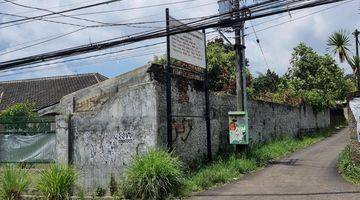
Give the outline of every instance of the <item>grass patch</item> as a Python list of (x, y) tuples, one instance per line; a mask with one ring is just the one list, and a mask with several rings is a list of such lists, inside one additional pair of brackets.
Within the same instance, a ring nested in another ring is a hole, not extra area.
[(254, 146), (246, 153), (240, 154), (233, 154), (224, 158), (225, 157), (218, 157), (211, 164), (203, 165), (197, 170), (189, 174), (187, 178), (187, 186), (189, 187), (188, 191), (201, 191), (215, 186), (233, 181), (237, 179), (243, 175), (256, 170), (266, 165), (270, 161), (278, 159), (296, 151), (297, 150), (305, 148), (329, 136), (334, 132), (335, 128), (327, 128), (319, 130), (315, 133), (306, 135), (299, 139), (287, 139), (275, 140), (267, 143)]
[(357, 164), (350, 160), (350, 146), (347, 146), (340, 154), (338, 164), (338, 169), (340, 174), (348, 181), (356, 184), (360, 184), (360, 164)]
[(70, 167), (66, 166), (58, 165), (53, 165), (48, 169), (40, 174), (40, 176), (37, 184), (36, 187), (41, 193), (45, 197), (50, 200), (63, 200), (69, 198), (72, 189), (74, 188), (77, 175), (74, 169)]
[(179, 158), (163, 150), (154, 149), (149, 151), (148, 154), (136, 156), (133, 162), (126, 171), (124, 175), (125, 179), (121, 185), (121, 190), (125, 199), (165, 199), (172, 196), (179, 196), (184, 191), (185, 185), (183, 167), (182, 163)]
[(25, 191), (31, 182), (27, 173), (16, 166), (10, 165), (6, 165), (2, 170), (2, 172), (0, 178), (0, 195), (1, 199), (8, 200), (17, 200), (22, 199), (21, 196)]

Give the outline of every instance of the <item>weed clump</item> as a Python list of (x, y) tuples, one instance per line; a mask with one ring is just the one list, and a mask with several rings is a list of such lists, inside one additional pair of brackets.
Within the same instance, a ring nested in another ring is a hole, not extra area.
[(47, 170), (41, 173), (39, 180), (36, 187), (47, 199), (52, 200), (63, 200), (69, 197), (71, 192), (71, 191), (75, 185), (75, 180), (76, 182), (77, 175), (74, 169), (70, 167), (59, 165), (53, 165)]
[(124, 177), (124, 181), (121, 189), (125, 198), (136, 199), (164, 199), (170, 196), (178, 196), (183, 191), (185, 184), (184, 174), (182, 168), (183, 164), (178, 158), (163, 150), (155, 149), (150, 151), (144, 155), (139, 155), (134, 158), (133, 162), (125, 172)]
[(2, 172), (0, 178), (0, 195), (1, 199), (10, 200), (21, 200), (23, 192), (26, 190), (30, 183), (30, 180), (28, 175), (26, 171), (22, 170), (16, 166), (6, 165), (2, 170)]

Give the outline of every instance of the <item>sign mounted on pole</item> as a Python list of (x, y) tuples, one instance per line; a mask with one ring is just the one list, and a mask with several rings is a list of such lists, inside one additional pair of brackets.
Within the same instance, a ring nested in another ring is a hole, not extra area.
[[(173, 118), (203, 118), (206, 122), (207, 155), (210, 162), (212, 159), (211, 134), (210, 110), (209, 87), (206, 58), (206, 31), (204, 30), (201, 32), (196, 31), (188, 32), (189, 26), (175, 19), (170, 17), (168, 8), (166, 8), (167, 54), (167, 62), (165, 68), (166, 102), (167, 132), (167, 144), (169, 151), (172, 151), (174, 141), (175, 143), (177, 136), (173, 142)], [(179, 77), (196, 80), (202, 80), (204, 84), (205, 102), (205, 115), (180, 115), (172, 113), (172, 95), (171, 90), (172, 77)], [(171, 57), (181, 62), (172, 64), (171, 63)], [(185, 32), (183, 33), (177, 33), (179, 32)]]
[[(204, 68), (206, 67), (205, 46), (205, 38), (204, 33), (197, 31), (182, 33), (170, 36), (170, 53), (171, 57), (180, 61), (196, 66)], [(170, 26), (170, 30), (178, 31), (179, 30), (185, 30), (189, 27), (187, 25), (171, 17), (170, 16), (169, 22)]]

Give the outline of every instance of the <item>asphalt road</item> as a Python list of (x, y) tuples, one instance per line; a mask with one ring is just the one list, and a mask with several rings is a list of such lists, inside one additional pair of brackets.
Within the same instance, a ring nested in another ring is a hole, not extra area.
[(346, 128), (338, 133), (308, 148), (297, 152), (275, 164), (270, 165), (264, 169), (244, 177), (240, 181), (217, 188), (199, 193), (189, 199), (198, 200), (221, 200), (225, 199), (256, 200), (349, 200), (360, 200), (360, 186), (355, 186), (344, 181), (337, 171), (337, 160), (339, 152), (345, 147), (348, 140), (348, 129)]

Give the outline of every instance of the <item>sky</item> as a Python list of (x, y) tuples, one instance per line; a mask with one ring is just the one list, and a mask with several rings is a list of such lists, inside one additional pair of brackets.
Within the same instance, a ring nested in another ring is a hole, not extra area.
[[(96, 42), (108, 39), (123, 37), (130, 34), (164, 27), (165, 8), (170, 7), (170, 15), (178, 19), (206, 16), (218, 13), (217, 0), (196, 0), (192, 1), (176, 0), (123, 0), (118, 2), (69, 13), (67, 15), (92, 13), (102, 11), (114, 11), (112, 12), (76, 16), (83, 18), (109, 23), (121, 23), (155, 21), (161, 22), (148, 25), (138, 25), (137, 27), (119, 26), (96, 27), (81, 29), (74, 26), (39, 20), (34, 20), (30, 22), (7, 27), (7, 24), (0, 25), (0, 62), (37, 54)], [(341, 29), (353, 32), (356, 28), (360, 29), (360, 0), (349, 0), (344, 2), (287, 13), (249, 21), (245, 24), (246, 42), (246, 56), (250, 62), (250, 70), (255, 76), (260, 73), (264, 73), (268, 68), (280, 74), (284, 74), (290, 66), (289, 62), (293, 48), (301, 42), (304, 42), (320, 54), (331, 53), (327, 50), (326, 41), (330, 34)], [(119, 47), (81, 56), (93, 56), (97, 54), (108, 54), (102, 57), (95, 57), (73, 62), (62, 63), (63, 60), (56, 60), (41, 66), (14, 71), (0, 71), (0, 81), (64, 75), (97, 72), (109, 77), (113, 77), (142, 66), (152, 60), (155, 55), (165, 54), (165, 43), (145, 48), (133, 50), (124, 50), (155, 43), (165, 42), (165, 38), (151, 41), (147, 41), (124, 47)], [(47, 9), (53, 11), (59, 11), (104, 1), (104, 0), (16, 0), (14, 2), (19, 4)], [(14, 14), (28, 17), (42, 15), (49, 12), (20, 7), (0, 0), (0, 13)], [(66, 17), (47, 18), (47, 19), (63, 23), (70, 23), (80, 25), (98, 25), (98, 23)], [(21, 18), (0, 14), (0, 24)], [(351, 73), (350, 67), (345, 63), (339, 63), (346, 73)], [(153, 7), (139, 8), (154, 5), (171, 3), (175, 2), (176, 4)], [(208, 41), (219, 36), (215, 33), (207, 35)], [(226, 33), (227, 37), (233, 42), (233, 33)], [(255, 39), (259, 39), (263, 54)], [(30, 45), (34, 46), (21, 50), (13, 51)], [(47, 42), (43, 42), (55, 37), (59, 38)], [(355, 44), (354, 39), (351, 35), (351, 42)], [(349, 50), (355, 51), (354, 45)], [(129, 8), (137, 8), (130, 10), (123, 10)]]

